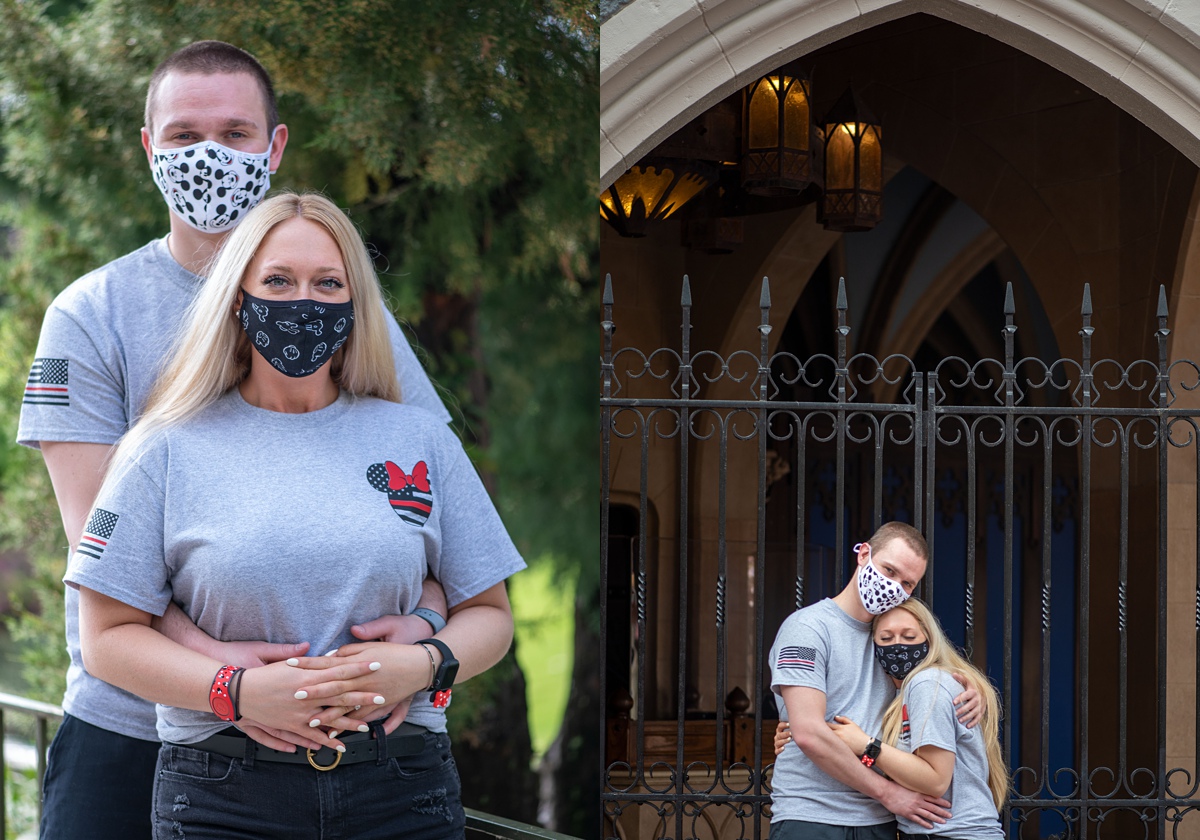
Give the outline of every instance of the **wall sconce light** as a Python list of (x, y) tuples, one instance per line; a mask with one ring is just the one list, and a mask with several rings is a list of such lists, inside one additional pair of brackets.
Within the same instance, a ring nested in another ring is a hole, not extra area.
[(882, 164), (881, 125), (851, 89), (843, 94), (824, 120), (824, 188), (820, 204), (819, 217), (827, 230), (847, 232), (871, 230), (882, 218)]
[(600, 196), (600, 212), (603, 219), (611, 224), (623, 237), (645, 237), (647, 222), (668, 219), (716, 180), (716, 173), (709, 168), (691, 161), (675, 160), (649, 160), (632, 167)]
[(744, 90), (741, 171), (741, 186), (746, 192), (766, 196), (784, 196), (799, 193), (812, 182), (810, 98), (810, 87), (807, 77), (778, 74), (762, 77)]

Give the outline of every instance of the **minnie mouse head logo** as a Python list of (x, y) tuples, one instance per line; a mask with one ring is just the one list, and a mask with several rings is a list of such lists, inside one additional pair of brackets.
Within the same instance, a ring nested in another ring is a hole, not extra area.
[(376, 490), (386, 493), (391, 507), (403, 521), (419, 526), (424, 525), (431, 513), (433, 500), (427, 465), (424, 461), (418, 461), (412, 469), (411, 473), (407, 473), (394, 462), (373, 463), (367, 470), (367, 480)]

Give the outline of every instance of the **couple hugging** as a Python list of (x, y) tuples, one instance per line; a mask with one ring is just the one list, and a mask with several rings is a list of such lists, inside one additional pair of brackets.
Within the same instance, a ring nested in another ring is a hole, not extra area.
[(926, 604), (909, 597), (926, 570), (929, 546), (917, 530), (900, 522), (885, 523), (869, 540), (856, 546), (857, 570), (840, 594), (797, 611), (783, 622), (770, 653), (771, 683), (780, 712), (773, 783), (771, 840), (894, 840), (899, 838), (1003, 839), (998, 812), (1008, 794), (1009, 778), (997, 737), (1000, 712), (997, 694), (985, 676), (956, 651)]

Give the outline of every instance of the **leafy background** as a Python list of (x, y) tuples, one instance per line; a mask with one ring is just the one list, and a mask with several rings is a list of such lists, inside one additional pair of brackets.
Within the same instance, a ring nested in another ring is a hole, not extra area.
[[(565, 0), (418, 3), (407, 0), (255, 0), (234, 5), (213, 0), (64, 0), (48, 3), (0, 0), (0, 446), (0, 546), (10, 568), (11, 632), (19, 644), (28, 694), (58, 703), (63, 682), (61, 582), (66, 546), (47, 476), (37, 453), (14, 445), (20, 397), (45, 306), (74, 278), (167, 232), (167, 217), (138, 141), (146, 84), (155, 65), (175, 49), (203, 37), (229, 41), (253, 53), (272, 73), (291, 140), (274, 187), (323, 190), (346, 208), (377, 255), (377, 268), (398, 318), (406, 320), (510, 531), (533, 568), (527, 588), (513, 581), (519, 613), (530, 617), (517, 634), (534, 655), (513, 657), (457, 692), (451, 723), (468, 805), (526, 821), (582, 836), (598, 834), (600, 705), (588, 688), (598, 653), (596, 354), (598, 229), (597, 225), (598, 23), (593, 3)], [(563, 684), (562, 648), (575, 660), (565, 715), (544, 758), (534, 756), (528, 730), (524, 667), (539, 686), (549, 659)]]

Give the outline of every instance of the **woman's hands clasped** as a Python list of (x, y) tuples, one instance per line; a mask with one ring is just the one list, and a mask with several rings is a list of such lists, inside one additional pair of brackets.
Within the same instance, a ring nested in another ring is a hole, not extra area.
[(369, 642), (344, 646), (333, 655), (318, 657), (298, 657), (247, 671), (242, 678), (240, 712), (257, 724), (297, 735), (310, 747), (312, 738), (317, 737), (316, 744), (341, 745), (335, 736), (342, 731), (367, 731), (366, 721), (391, 713), (384, 730), (390, 732), (403, 721), (413, 695), (429, 686), (431, 672), (430, 655), (424, 647), (383, 642)]

